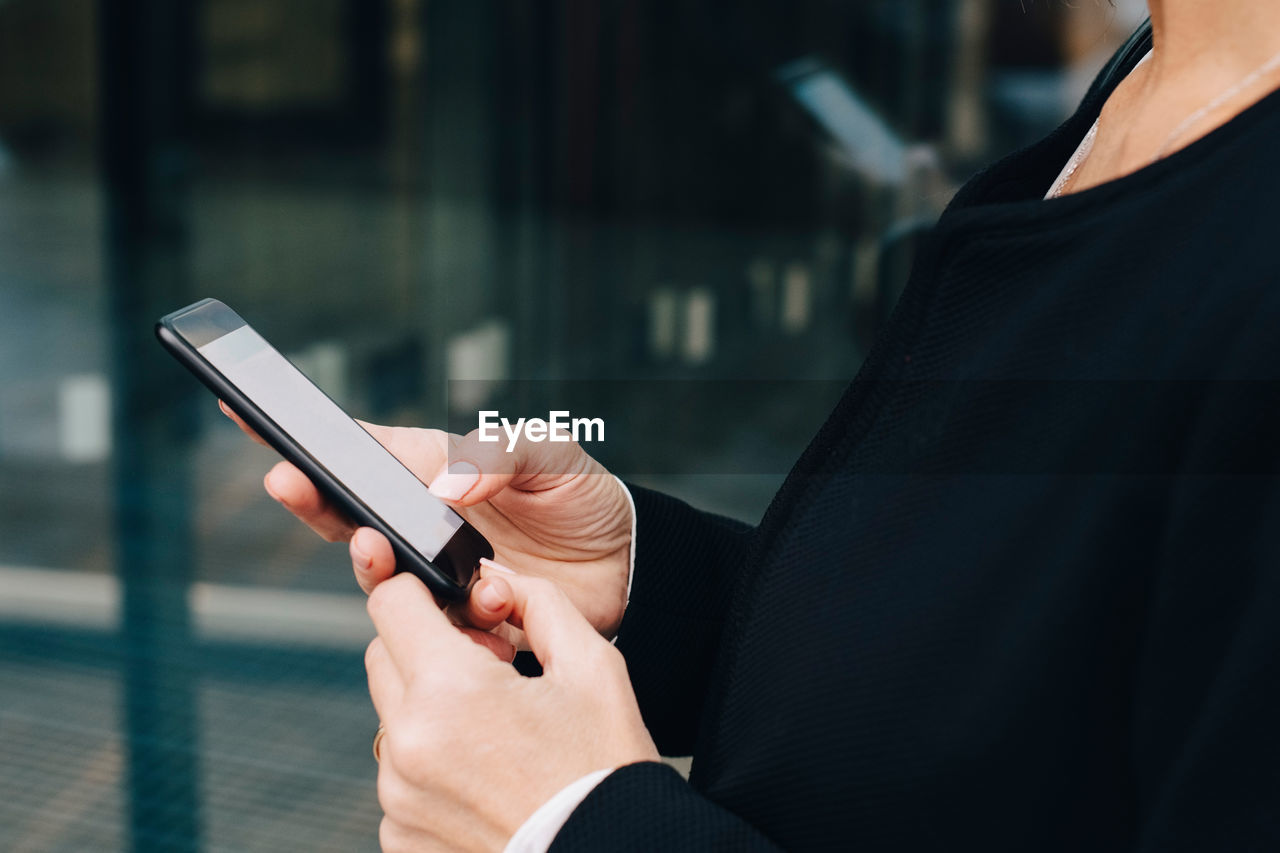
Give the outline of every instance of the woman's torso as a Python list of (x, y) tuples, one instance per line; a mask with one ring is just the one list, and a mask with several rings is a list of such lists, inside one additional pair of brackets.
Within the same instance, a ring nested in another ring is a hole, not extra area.
[[(737, 596), (694, 773), (694, 782), (788, 848), (818, 845), (844, 831), (856, 849), (956, 849), (982, 840), (985, 849), (1127, 849), (1142, 833), (1164, 768), (1195, 725), (1197, 697), (1210, 693), (1220, 660), (1184, 661), (1164, 634), (1203, 632), (1211, 651), (1236, 629), (1271, 537), (1230, 507), (1269, 500), (1274, 478), (1233, 479), (1261, 452), (1259, 424), (1231, 426), (1236, 412), (1280, 377), (1280, 359), (1257, 358), (1260, 327), (1280, 318), (1280, 264), (1269, 206), (1280, 185), (1271, 153), (1280, 134), (1280, 96), (1271, 96), (1208, 137), (1148, 169), (1095, 189), (1048, 202), (1039, 200), (1097, 110), (1095, 98), (1048, 141), (999, 164), (966, 187), (938, 225), (892, 323), (843, 404), (800, 465), (763, 524), (756, 561)], [(1206, 540), (1221, 541), (1222, 563), (1195, 552)], [(1219, 605), (1198, 613), (1204, 595), (1220, 595)], [(1204, 412), (1220, 410), (1225, 422), (1206, 425)]]

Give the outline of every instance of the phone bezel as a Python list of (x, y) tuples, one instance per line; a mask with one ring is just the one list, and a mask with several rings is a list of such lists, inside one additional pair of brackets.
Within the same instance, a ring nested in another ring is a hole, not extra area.
[[(464, 599), (479, 573), (474, 572), (467, 585), (460, 584), (422, 555), (286, 432), (198, 352), (197, 348), (174, 327), (174, 321), (196, 311), (225, 312), (246, 327), (249, 323), (217, 299), (204, 299), (164, 316), (156, 323), (155, 334), (162, 345), (278, 453), (305, 473), (324, 496), (356, 523), (378, 530), (390, 541), (396, 560), (396, 572), (408, 571), (424, 582), (433, 593), (452, 602)], [(325, 397), (346, 414), (326, 393)]]

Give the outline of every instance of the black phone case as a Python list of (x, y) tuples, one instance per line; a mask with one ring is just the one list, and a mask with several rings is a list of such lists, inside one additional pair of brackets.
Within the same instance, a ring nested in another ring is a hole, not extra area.
[[(400, 535), (371, 510), (211, 365), (168, 325), (171, 317), (205, 303), (201, 302), (160, 319), (155, 326), (155, 333), (161, 344), (181, 363), (249, 425), (278, 453), (305, 473), (329, 501), (359, 525), (376, 529), (389, 539), (396, 559), (397, 572), (408, 571), (423, 581), (432, 592), (443, 599), (458, 601), (466, 598), (469, 588), (456, 582), (449, 574), (458, 575), (453, 566), (438, 567), (405, 542)], [(471, 537), (470, 550), (492, 557), (492, 548), (472, 526), (465, 524), (453, 535)], [(443, 550), (437, 559), (449, 557)]]

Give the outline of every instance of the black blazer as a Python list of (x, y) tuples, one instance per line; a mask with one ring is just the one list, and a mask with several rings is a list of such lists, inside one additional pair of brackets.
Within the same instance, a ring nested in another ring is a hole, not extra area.
[(1060, 131), (980, 174), (960, 192), (931, 235), (894, 317), (862, 369), (755, 529), (701, 513), (673, 499), (637, 488), (638, 548), (633, 594), (619, 637), (646, 722), (663, 753), (695, 755), (689, 783), (661, 764), (635, 764), (611, 775), (573, 812), (553, 850), (847, 849), (861, 851), (1244, 851), (1280, 849), (1280, 362), (1280, 257), (1275, 250), (1280, 94), (1273, 94), (1223, 127), (1161, 162), (1105, 186), (1049, 202), (1043, 195), (1099, 110), (1112, 82), (1097, 87)]

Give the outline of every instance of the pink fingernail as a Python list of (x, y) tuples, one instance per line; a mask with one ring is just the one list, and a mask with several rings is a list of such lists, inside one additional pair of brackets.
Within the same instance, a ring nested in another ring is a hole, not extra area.
[(481, 565), (492, 569), (499, 572), (513, 575), (518, 574), (513, 570), (497, 563), (487, 558), (482, 557), (479, 561)]
[(499, 611), (505, 604), (505, 597), (491, 584), (483, 587), (479, 592), (477, 596), (478, 602), (486, 609), (492, 611)]
[(263, 481), (264, 489), (272, 499), (287, 507), (288, 505), (278, 493), (271, 487), (271, 476), (268, 472)]
[(464, 496), (473, 488), (480, 478), (480, 471), (474, 464), (459, 461), (450, 465), (446, 471), (441, 473), (429, 484), (428, 488), (436, 497), (446, 500), (456, 501)]
[(350, 551), (353, 559), (357, 561), (361, 570), (368, 570), (372, 564), (372, 560), (371, 556), (365, 553), (358, 545), (355, 537), (353, 537), (350, 543)]

